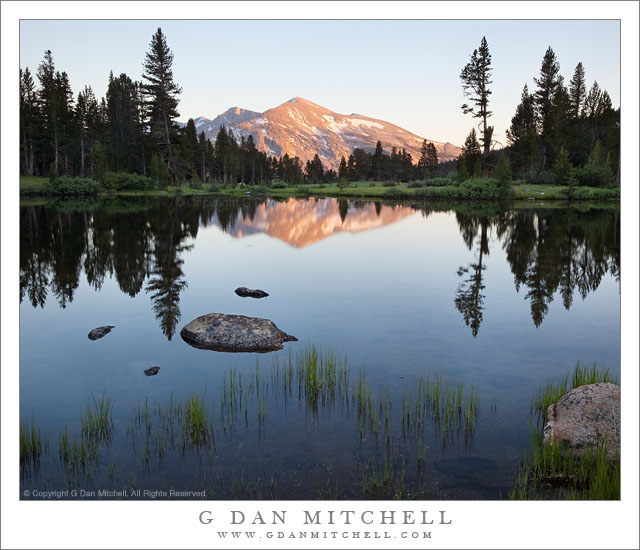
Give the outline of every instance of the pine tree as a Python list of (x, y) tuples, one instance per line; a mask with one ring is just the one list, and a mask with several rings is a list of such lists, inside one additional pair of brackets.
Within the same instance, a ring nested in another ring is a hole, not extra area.
[(509, 184), (512, 180), (512, 173), (510, 165), (507, 158), (506, 154), (501, 154), (493, 173), (493, 176), (497, 179), (500, 184), (504, 186)]
[(355, 159), (353, 154), (350, 154), (347, 163), (347, 176), (349, 181), (356, 181), (357, 179), (357, 175)]
[(21, 159), (21, 173), (29, 175), (34, 175), (35, 171), (35, 163), (36, 143), (40, 117), (37, 96), (33, 79), (28, 66), (24, 72), (20, 69), (20, 137)]
[(427, 146), (427, 156), (426, 160), (425, 167), (430, 178), (434, 178), (436, 174), (438, 166), (438, 158), (436, 149), (433, 143), (429, 142)]
[(474, 177), (479, 177), (482, 169), (482, 152), (476, 134), (475, 128), (472, 128), (463, 145), (462, 152), (458, 160), (459, 172), (460, 175), (460, 163), (464, 164), (466, 166), (461, 170), (465, 180), (470, 174)]
[(343, 182), (347, 181), (348, 177), (348, 170), (347, 163), (344, 156), (342, 156), (338, 171), (338, 176), (340, 181)]
[(41, 87), (38, 94), (38, 98), (41, 108), (43, 132), (43, 141), (41, 150), (42, 160), (43, 174), (53, 165), (54, 176), (58, 174), (58, 167), (59, 163), (58, 152), (59, 129), (58, 126), (58, 112), (59, 108), (58, 104), (55, 77), (55, 67), (51, 50), (46, 50), (42, 61), (38, 68), (37, 76), (40, 82)]
[(572, 173), (572, 167), (567, 150), (563, 146), (559, 151), (554, 168), (554, 178), (556, 185), (567, 185)]
[(586, 97), (585, 74), (582, 62), (579, 62), (575, 69), (574, 74), (570, 82), (569, 91), (571, 115), (575, 120), (580, 117), (582, 108)]
[(542, 168), (544, 169), (548, 161), (549, 144), (553, 130), (552, 112), (553, 106), (553, 102), (557, 89), (562, 83), (559, 73), (559, 66), (555, 54), (552, 49), (548, 47), (542, 62), (539, 78), (533, 78), (538, 87), (534, 94), (537, 111), (536, 110), (539, 132), (541, 137), (542, 153)]
[(189, 118), (184, 131), (182, 153), (183, 166), (184, 168), (183, 172), (186, 179), (192, 182), (198, 182), (199, 179), (197, 171), (198, 151), (198, 139), (194, 121), (192, 118)]
[(165, 37), (160, 27), (153, 36), (143, 64), (144, 69), (143, 78), (149, 83), (145, 85), (145, 91), (147, 95), (147, 105), (149, 110), (151, 131), (157, 146), (162, 153), (170, 173), (174, 185), (178, 185), (178, 172), (176, 155), (174, 149), (175, 134), (174, 121), (179, 115), (177, 108), (179, 102), (178, 97), (182, 90), (173, 80), (172, 64), (173, 60), (173, 54), (167, 45)]
[(488, 109), (489, 97), (492, 93), (489, 87), (491, 83), (491, 57), (486, 39), (483, 36), (479, 49), (475, 49), (469, 61), (460, 74), (464, 95), (471, 100), (472, 105), (464, 104), (460, 107), (465, 114), (470, 114), (475, 118), (480, 118), (482, 122), (481, 141), (483, 145), (483, 177), (489, 177), (490, 169), (488, 162), (494, 127), (487, 125), (487, 119), (493, 114)]
[(382, 181), (383, 155), (383, 150), (381, 142), (378, 139), (375, 151), (372, 160), (372, 177), (377, 181)]
[(418, 168), (421, 175), (426, 179), (428, 175), (427, 172), (427, 154), (428, 148), (426, 139), (424, 139), (421, 148), (421, 152), (420, 157), (418, 161)]
[(76, 103), (75, 112), (76, 123), (78, 130), (80, 161), (80, 166), (79, 173), (81, 177), (85, 177), (86, 173), (86, 154), (90, 143), (89, 136), (89, 132), (92, 120), (92, 114), (97, 107), (96, 99), (90, 86), (85, 86), (84, 90), (79, 92)]
[(538, 140), (534, 96), (528, 93), (528, 88), (525, 83), (521, 97), (521, 103), (517, 106), (516, 111), (511, 120), (511, 127), (506, 131), (508, 145), (511, 147), (512, 155), (512, 164), (517, 171), (534, 170), (538, 154)]
[(124, 73), (116, 78), (110, 73), (106, 98), (109, 133), (108, 155), (110, 159), (110, 164), (115, 171), (135, 171), (140, 164), (141, 151), (140, 151), (142, 127), (140, 123), (141, 115), (139, 111), (140, 103), (137, 96), (139, 84), (134, 82)]

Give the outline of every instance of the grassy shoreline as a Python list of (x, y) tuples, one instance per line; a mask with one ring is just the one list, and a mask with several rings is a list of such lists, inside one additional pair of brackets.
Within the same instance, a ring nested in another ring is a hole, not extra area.
[[(404, 183), (393, 184), (378, 182), (354, 182), (345, 188), (340, 188), (335, 184), (308, 184), (283, 188), (239, 185), (231, 187), (218, 184), (205, 184), (196, 189), (186, 185), (179, 188), (171, 187), (164, 189), (116, 191), (100, 191), (98, 197), (159, 197), (213, 195), (242, 198), (247, 196), (256, 197), (288, 198), (327, 197), (351, 199), (388, 200), (409, 199), (427, 200), (436, 199), (446, 199), (467, 201), (488, 200), (496, 200), (488, 198), (466, 197), (458, 186), (431, 186), (410, 188)], [(519, 201), (567, 201), (567, 186), (518, 184), (517, 182), (510, 187), (512, 192), (508, 200)], [(45, 177), (20, 176), (20, 196), (49, 196), (53, 194)], [(606, 189), (587, 187), (579, 187), (574, 200), (579, 201), (620, 201), (620, 189)]]

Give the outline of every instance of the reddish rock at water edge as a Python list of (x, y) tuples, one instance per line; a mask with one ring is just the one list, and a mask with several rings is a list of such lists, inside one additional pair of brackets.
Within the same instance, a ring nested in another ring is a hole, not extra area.
[(557, 403), (550, 405), (547, 410), (547, 422), (544, 428), (544, 442), (567, 442), (577, 456), (584, 452), (585, 447), (594, 446), (600, 441), (606, 446), (609, 460), (618, 457), (620, 452), (620, 387), (610, 383), (597, 383), (578, 387), (570, 391), (559, 399)]
[(282, 331), (270, 320), (236, 315), (231, 315), (216, 313), (211, 313), (196, 318), (184, 327), (180, 333), (183, 340), (194, 347), (216, 351), (239, 352), (268, 352), (282, 349), (284, 341), (297, 341), (297, 338)]
[(102, 326), (96, 328), (92, 330), (88, 333), (88, 338), (93, 341), (94, 341), (103, 337), (111, 331), (116, 326)]
[(235, 290), (235, 292), (238, 296), (242, 297), (263, 298), (270, 295), (264, 291), (260, 289), (250, 289), (246, 287), (240, 287)]

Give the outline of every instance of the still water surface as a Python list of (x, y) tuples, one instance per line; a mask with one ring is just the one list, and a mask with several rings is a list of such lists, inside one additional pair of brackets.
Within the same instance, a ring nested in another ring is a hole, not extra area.
[[(375, 498), (490, 499), (507, 497), (522, 452), (529, 447), (529, 406), (541, 383), (562, 377), (578, 362), (598, 365), (620, 375), (619, 209), (607, 207), (508, 209), (484, 205), (398, 205), (331, 199), (244, 201), (208, 198), (178, 198), (59, 202), (21, 207), (20, 250), (20, 421), (35, 422), (49, 442), (38, 469), (23, 472), (22, 488), (121, 488), (206, 490), (208, 498)], [(267, 318), (300, 341), (285, 343), (283, 351), (266, 354), (212, 352), (193, 348), (180, 339), (180, 329), (191, 320), (210, 311)], [(282, 379), (282, 364), (312, 344), (345, 359), (349, 369), (338, 387), (315, 402)], [(111, 396), (114, 426), (92, 465), (71, 471), (59, 454), (61, 430), (81, 436), (81, 417), (94, 397)], [(432, 411), (423, 418), (405, 420), (404, 409), (421, 382), (430, 376), (454, 387), (463, 382), (471, 423), (463, 414), (449, 424)], [(167, 425), (168, 409), (198, 391), (213, 418), (207, 443), (185, 444), (179, 428)], [(263, 288), (270, 296), (259, 300), (234, 295), (236, 287)], [(116, 325), (102, 340), (90, 341), (86, 333), (100, 325)], [(368, 414), (361, 411), (360, 387), (370, 390)], [(144, 369), (160, 366), (157, 376), (145, 376)], [(241, 379), (232, 405), (233, 376)]]

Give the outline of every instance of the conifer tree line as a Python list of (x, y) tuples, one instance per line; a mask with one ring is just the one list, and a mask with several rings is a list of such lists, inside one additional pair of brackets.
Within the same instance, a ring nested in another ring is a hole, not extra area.
[(280, 181), (290, 184), (361, 181), (389, 181), (404, 182), (429, 179), (454, 172), (459, 181), (474, 177), (513, 175), (535, 182), (604, 186), (619, 180), (620, 110), (613, 108), (609, 94), (594, 81), (588, 89), (583, 64), (579, 62), (567, 87), (564, 82), (556, 56), (550, 46), (546, 51), (533, 94), (526, 84), (507, 133), (507, 146), (499, 155), (492, 149), (494, 128), (488, 124), (492, 77), (490, 48), (485, 37), (459, 75), (467, 102), (460, 108), (479, 121), (477, 133), (474, 127), (467, 137), (457, 162), (439, 163), (435, 145), (424, 140), (417, 161), (405, 149), (384, 151), (379, 140), (373, 153), (357, 148), (341, 160), (338, 170), (325, 170), (318, 154), (305, 164), (296, 156), (273, 157), (258, 150), (252, 135), (237, 139), (230, 128), (220, 127), (214, 144), (196, 129), (192, 118), (182, 127), (177, 124), (180, 87), (173, 79), (173, 55), (160, 28), (153, 35), (143, 62), (142, 81), (133, 80), (129, 75), (109, 73), (106, 96), (98, 99), (89, 85), (74, 96), (67, 73), (56, 69), (51, 51), (47, 49), (34, 77), (28, 67), (20, 71), (20, 168), (23, 175), (48, 176), (52, 181), (59, 176), (89, 177), (102, 183), (123, 180), (112, 176), (133, 174), (130, 184), (142, 181), (160, 185), (198, 184), (210, 182), (264, 184)]
[(492, 149), (494, 127), (487, 124), (492, 112), (488, 109), (492, 82), (491, 56), (487, 40), (483, 36), (479, 48), (474, 50), (460, 75), (464, 95), (471, 101), (460, 106), (463, 112), (479, 119), (479, 136), (474, 127), (466, 138), (457, 165), (458, 179), (463, 180), (472, 177), (488, 177), (499, 172), (504, 176), (509, 169), (508, 179), (512, 174), (534, 183), (554, 183), (564, 185), (577, 183), (593, 186), (605, 186), (620, 181), (620, 109), (614, 109), (609, 94), (594, 81), (588, 90), (583, 62), (578, 63), (568, 86), (560, 72), (560, 65), (552, 48), (548, 47), (543, 58), (539, 75), (534, 81), (536, 88), (531, 94), (526, 83), (519, 104), (507, 130), (507, 147), (497, 156)]
[[(123, 73), (118, 76), (110, 73), (105, 97), (98, 99), (90, 86), (86, 86), (74, 97), (67, 73), (56, 69), (51, 50), (46, 51), (34, 77), (29, 68), (20, 71), (20, 168), (23, 175), (49, 176), (52, 180), (59, 176), (89, 177), (101, 182), (108, 181), (112, 173), (141, 175), (160, 185), (177, 185), (185, 181), (194, 185), (211, 182), (267, 184), (277, 180), (293, 184), (336, 181), (339, 176), (335, 170), (325, 170), (318, 154), (304, 165), (299, 158), (286, 154), (279, 158), (258, 151), (253, 136), (236, 138), (231, 130), (221, 126), (214, 143), (198, 132), (191, 118), (183, 128), (176, 123), (181, 87), (173, 80), (173, 55), (159, 27), (151, 41), (143, 63), (142, 81), (138, 81)], [(385, 155), (379, 142), (375, 154), (356, 149), (350, 154), (342, 176), (344, 180), (386, 178), (405, 182), (417, 175), (409, 152), (392, 149), (390, 155)], [(431, 143), (430, 158), (419, 166), (423, 173), (438, 165), (435, 149)]]

